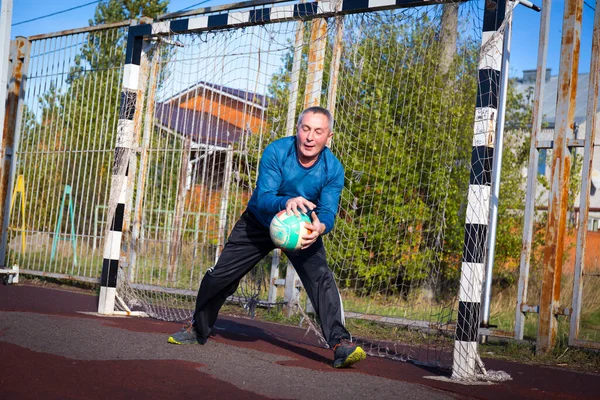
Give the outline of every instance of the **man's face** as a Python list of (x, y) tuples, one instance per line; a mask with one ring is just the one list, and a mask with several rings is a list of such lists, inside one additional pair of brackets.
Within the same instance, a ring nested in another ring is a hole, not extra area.
[(300, 161), (304, 166), (309, 166), (314, 163), (325, 146), (328, 140), (333, 134), (329, 128), (328, 118), (325, 115), (316, 113), (308, 113), (303, 116), (302, 122), (297, 126), (297, 149)]

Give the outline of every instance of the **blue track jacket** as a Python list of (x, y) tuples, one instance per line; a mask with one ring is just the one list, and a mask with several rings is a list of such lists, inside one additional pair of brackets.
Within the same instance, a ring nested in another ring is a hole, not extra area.
[(330, 231), (333, 227), (344, 182), (344, 170), (341, 163), (327, 147), (321, 152), (316, 162), (309, 168), (303, 167), (298, 160), (295, 135), (276, 140), (268, 145), (264, 151), (260, 163), (257, 185), (248, 204), (248, 208), (265, 227), (269, 227), (271, 221), (275, 214), (284, 209), (287, 201), (291, 198), (301, 196), (317, 205), (316, 212), (320, 221), (326, 225), (326, 233)]

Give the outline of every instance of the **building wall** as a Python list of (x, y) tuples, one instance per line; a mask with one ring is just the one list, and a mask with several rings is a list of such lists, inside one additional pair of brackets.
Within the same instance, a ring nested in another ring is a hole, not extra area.
[[(584, 266), (586, 272), (600, 272), (600, 232), (596, 231), (591, 231), (587, 233), (587, 239), (585, 251)], [(563, 274), (571, 274), (574, 270), (576, 255), (576, 231), (572, 234), (567, 236), (565, 244), (566, 254), (566, 258), (563, 267)]]

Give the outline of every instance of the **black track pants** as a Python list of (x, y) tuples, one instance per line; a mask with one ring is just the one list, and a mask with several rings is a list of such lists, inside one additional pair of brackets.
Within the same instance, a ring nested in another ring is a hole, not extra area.
[[(194, 316), (194, 323), (200, 337), (207, 339), (216, 320), (220, 309), (227, 298), (235, 292), (241, 279), (245, 275), (263, 258), (275, 248), (270, 238), (268, 229), (263, 227), (249, 211), (245, 211), (234, 227), (216, 265), (205, 274), (199, 289)], [(350, 335), (343, 325), (341, 299), (331, 271), (328, 267), (322, 239), (318, 238), (316, 242), (307, 249), (292, 253), (285, 252), (297, 272), (320, 320), (323, 334), (331, 348), (342, 339), (349, 339)]]

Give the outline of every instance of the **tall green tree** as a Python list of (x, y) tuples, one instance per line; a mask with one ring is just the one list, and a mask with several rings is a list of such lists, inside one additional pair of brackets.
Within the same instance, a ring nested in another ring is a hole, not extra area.
[[(464, 232), (464, 206), (466, 200), (476, 84), (477, 43), (468, 41), (462, 44), (449, 73), (443, 76), (438, 70), (441, 49), (439, 43), (439, 21), (433, 21), (427, 13), (398, 16), (392, 12), (366, 15), (365, 20), (347, 19), (345, 27), (346, 34), (338, 78), (340, 83), (337, 98), (333, 149), (346, 169), (346, 181), (336, 228), (328, 238), (329, 258), (344, 286), (355, 288), (361, 292), (407, 293), (411, 288), (447, 273), (451, 276), (458, 267)], [(270, 108), (269, 121), (280, 128), (272, 130), (274, 137), (282, 136), (289, 95), (289, 81), (292, 59), (292, 51), (284, 59), (282, 70), (272, 78), (269, 93), (274, 103)], [(304, 86), (307, 61), (305, 49), (302, 61), (300, 88)], [(330, 45), (326, 52), (325, 71), (329, 70), (332, 50)], [(323, 87), (327, 88), (329, 75), (325, 73)], [(326, 104), (326, 93), (322, 92), (322, 104)], [(302, 88), (297, 98), (304, 98)]]

